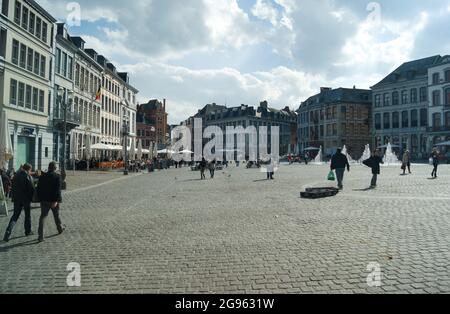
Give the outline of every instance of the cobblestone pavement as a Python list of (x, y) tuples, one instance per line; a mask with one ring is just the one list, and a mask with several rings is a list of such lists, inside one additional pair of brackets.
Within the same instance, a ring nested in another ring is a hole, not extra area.
[[(281, 166), (273, 181), (264, 181), (265, 174), (255, 169), (231, 168), (217, 173), (214, 180), (198, 181), (200, 174), (184, 168), (114, 180), (104, 185), (70, 191), (64, 195), (62, 218), (69, 229), (59, 237), (50, 216), (47, 222), (47, 241), (38, 245), (35, 238), (23, 238), (23, 216), (17, 226), (10, 243), (0, 243), (0, 292), (5, 293), (334, 293), (450, 293), (450, 166), (441, 166), (438, 180), (430, 180), (431, 168), (426, 165), (413, 167), (413, 175), (401, 176), (399, 167), (383, 168), (378, 189), (364, 191), (370, 180), (370, 169), (357, 165), (345, 176), (345, 190), (336, 197), (317, 200), (301, 200), (298, 193), (307, 186), (330, 185), (325, 180), (329, 169), (325, 166), (295, 166)], [(71, 261), (81, 264), (81, 287), (67, 287), (66, 278), (69, 273), (66, 268)], [(379, 263), (382, 274), (380, 287), (368, 287), (369, 263)], [(4, 232), (8, 219), (0, 217), (0, 232)], [(38, 210), (33, 210), (33, 226), (37, 226)]]
[(67, 177), (66, 179), (67, 183), (67, 187), (69, 191), (77, 190), (91, 186), (96, 186), (110, 181), (119, 179), (123, 177), (123, 171), (117, 170), (113, 170), (109, 171), (77, 171), (75, 172), (71, 171), (67, 171)]

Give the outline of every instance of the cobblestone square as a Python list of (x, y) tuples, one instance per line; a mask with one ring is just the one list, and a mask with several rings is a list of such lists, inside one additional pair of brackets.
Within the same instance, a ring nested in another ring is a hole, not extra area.
[[(124, 177), (112, 175), (105, 184), (98, 173), (87, 174), (91, 179), (77, 183), (64, 194), (61, 216), (68, 230), (58, 237), (51, 216), (46, 225), (47, 240), (40, 245), (34, 237), (24, 238), (23, 215), (19, 221), (10, 243), (0, 243), (0, 293), (450, 293), (450, 166), (441, 166), (438, 180), (429, 180), (432, 168), (426, 164), (413, 166), (413, 175), (401, 176), (399, 167), (383, 167), (377, 190), (367, 190), (371, 177), (369, 168), (355, 165), (345, 177), (345, 189), (335, 197), (316, 200), (300, 199), (300, 192), (307, 187), (334, 185), (326, 181), (328, 166), (282, 165), (272, 181), (264, 180), (266, 175), (258, 170), (232, 167), (217, 173), (214, 180), (199, 181), (200, 174), (185, 168)], [(81, 265), (81, 287), (68, 287), (66, 281), (68, 274), (67, 265), (73, 262)], [(369, 287), (367, 280), (372, 271), (368, 266), (372, 263), (378, 264), (381, 271), (381, 287)], [(32, 215), (33, 227), (36, 234), (39, 210), (34, 208)], [(4, 232), (9, 219), (0, 217), (0, 232)]]

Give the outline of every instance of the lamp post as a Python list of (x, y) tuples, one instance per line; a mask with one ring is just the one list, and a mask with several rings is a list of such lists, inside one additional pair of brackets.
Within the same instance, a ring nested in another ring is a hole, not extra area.
[(60, 166), (61, 168), (61, 180), (62, 178), (61, 187), (62, 191), (67, 189), (66, 176), (66, 159), (67, 161), (66, 153), (67, 131), (67, 110), (71, 103), (73, 98), (74, 92), (70, 90), (67, 92), (68, 100), (63, 99), (65, 94), (65, 88), (59, 87), (57, 92), (59, 105), (63, 108), (63, 147), (62, 162)]
[(124, 167), (125, 167), (124, 171), (124, 175), (128, 175), (129, 174), (128, 169), (128, 150), (127, 152), (128, 138), (129, 133), (128, 130), (128, 122), (126, 118), (125, 118), (123, 122), (123, 128), (122, 133), (124, 140), (124, 147), (125, 151), (124, 162)]

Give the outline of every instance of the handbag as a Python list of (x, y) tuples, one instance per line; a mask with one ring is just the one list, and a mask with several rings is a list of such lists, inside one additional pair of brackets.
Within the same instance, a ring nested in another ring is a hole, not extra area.
[(329, 175), (328, 173), (328, 181), (335, 181), (335, 175), (333, 171), (330, 171)]

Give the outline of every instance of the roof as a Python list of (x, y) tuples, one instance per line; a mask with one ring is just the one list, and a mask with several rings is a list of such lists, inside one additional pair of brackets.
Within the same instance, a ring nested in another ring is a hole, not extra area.
[(372, 89), (381, 86), (391, 84), (398, 82), (411, 81), (420, 78), (426, 77), (428, 74), (428, 68), (439, 63), (442, 58), (439, 54), (434, 56), (425, 58), (407, 62), (403, 64), (391, 73), (378, 83), (373, 86)]
[(53, 23), (55, 23), (58, 21), (51, 15), (35, 1), (33, 0), (25, 0), (25, 2), (26, 2), (32, 7), (44, 16), (50, 21)]
[(307, 106), (315, 104), (324, 104), (344, 102), (347, 103), (364, 103), (369, 104), (372, 102), (371, 98), (372, 93), (370, 90), (360, 89), (352, 88), (354, 89), (344, 88), (339, 88), (335, 89), (329, 90), (324, 90), (320, 93), (312, 96), (302, 103), (300, 107)]
[(154, 110), (163, 109), (163, 103), (157, 100), (157, 99), (153, 99), (146, 103), (140, 105), (140, 109), (147, 110)]

